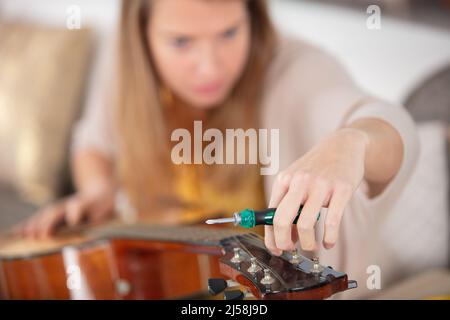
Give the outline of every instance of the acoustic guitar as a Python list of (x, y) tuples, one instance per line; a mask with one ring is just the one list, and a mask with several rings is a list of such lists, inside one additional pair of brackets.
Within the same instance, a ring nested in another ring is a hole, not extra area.
[(285, 253), (279, 257), (271, 255), (266, 249), (262, 238), (258, 235), (238, 230), (205, 226), (167, 226), (114, 223), (102, 226), (84, 229), (58, 235), (55, 239), (43, 240), (20, 239), (9, 237), (0, 238), (0, 299), (211, 299), (243, 299), (324, 299), (336, 293), (356, 287), (356, 281), (349, 281), (346, 274), (321, 265), (318, 261), (309, 259), (295, 252)]

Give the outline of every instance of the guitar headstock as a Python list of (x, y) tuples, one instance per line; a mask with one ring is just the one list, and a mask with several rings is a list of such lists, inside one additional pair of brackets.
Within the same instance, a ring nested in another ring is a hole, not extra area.
[(223, 255), (220, 261), (221, 272), (226, 276), (236, 281), (249, 289), (254, 296), (259, 299), (323, 299), (341, 291), (356, 287), (356, 281), (349, 281), (346, 274), (321, 265), (317, 260), (311, 260), (295, 252), (285, 253), (280, 257), (274, 256), (266, 249), (263, 242), (259, 236), (250, 233), (235, 236), (222, 240)]

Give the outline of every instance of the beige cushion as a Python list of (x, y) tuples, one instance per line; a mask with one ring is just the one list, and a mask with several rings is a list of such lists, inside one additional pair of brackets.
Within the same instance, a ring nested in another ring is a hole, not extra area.
[(72, 125), (79, 112), (86, 76), (91, 43), (90, 31), (84, 30), (70, 30), (19, 24), (0, 24), (0, 178), (0, 182), (10, 184), (28, 199), (39, 204), (50, 200), (56, 197), (60, 188), (61, 176), (67, 166), (67, 151)]

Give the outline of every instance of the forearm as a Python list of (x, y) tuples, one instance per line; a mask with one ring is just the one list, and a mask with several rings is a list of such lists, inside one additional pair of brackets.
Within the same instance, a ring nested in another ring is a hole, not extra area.
[(380, 119), (372, 118), (362, 118), (351, 123), (347, 128), (354, 129), (365, 141), (366, 147), (364, 169), (364, 179), (368, 182), (370, 190), (370, 195), (374, 196), (382, 191), (385, 187), (399, 171), (403, 157), (403, 142), (397, 130), (388, 123)]
[(115, 189), (116, 183), (114, 176), (113, 166), (110, 160), (109, 160), (100, 153), (93, 150), (88, 150), (84, 151), (80, 151), (75, 153), (72, 158), (72, 173), (77, 192), (88, 193), (109, 192)]

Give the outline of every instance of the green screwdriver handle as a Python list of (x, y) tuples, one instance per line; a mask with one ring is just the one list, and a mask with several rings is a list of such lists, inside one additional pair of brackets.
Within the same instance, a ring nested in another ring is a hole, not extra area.
[[(240, 212), (240, 221), (239, 225), (245, 228), (252, 228), (258, 225), (273, 225), (273, 221), (276, 209), (277, 208), (268, 208), (268, 209), (257, 211), (250, 209), (246, 209)], [(302, 210), (303, 206), (300, 206), (297, 214), (294, 220), (293, 219), (293, 224), (296, 224)], [(319, 220), (320, 216), (320, 211), (318, 214), (317, 221)]]

